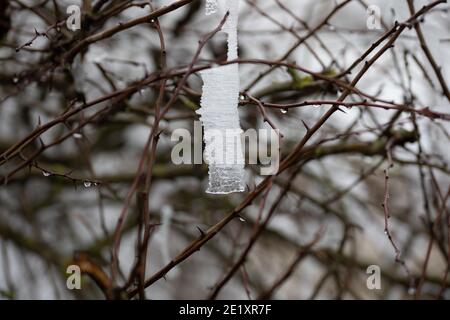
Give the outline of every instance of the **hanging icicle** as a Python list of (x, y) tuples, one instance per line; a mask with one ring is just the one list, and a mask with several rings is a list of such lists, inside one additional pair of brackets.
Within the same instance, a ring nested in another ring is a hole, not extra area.
[[(201, 100), (201, 108), (197, 111), (204, 126), (205, 158), (209, 166), (209, 186), (206, 192), (216, 194), (225, 194), (245, 191), (245, 180), (244, 161), (241, 142), (241, 130), (238, 111), (239, 93), (239, 68), (237, 63), (209, 69), (201, 73), (203, 81), (203, 94)], [(237, 29), (239, 5), (239, 0), (225, 0), (224, 10), (218, 10), (217, 0), (206, 0), (206, 14), (219, 13), (223, 16), (228, 11), (229, 15), (222, 29), (228, 35), (228, 60), (237, 59), (238, 55)]]

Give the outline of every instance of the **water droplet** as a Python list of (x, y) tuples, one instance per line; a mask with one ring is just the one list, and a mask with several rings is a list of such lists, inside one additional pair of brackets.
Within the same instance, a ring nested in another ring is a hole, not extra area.
[(388, 235), (388, 231), (386, 230), (384, 230), (384, 234), (387, 235)]
[(18, 77), (14, 77), (13, 80), (14, 83), (18, 83), (19, 80)]
[(239, 99), (242, 101), (245, 100), (245, 96), (244, 95), (240, 95)]
[(42, 171), (43, 176), (48, 177), (52, 174), (46, 171)]
[(336, 27), (332, 25), (328, 25), (328, 29), (331, 31), (335, 31), (336, 29)]
[(317, 108), (318, 108), (322, 105), (312, 105), (312, 107)]
[(156, 20), (152, 19), (151, 18), (150, 23), (154, 23), (155, 21)]
[(280, 109), (281, 113), (286, 114), (288, 111), (285, 109)]
[(89, 181), (85, 181), (84, 184), (85, 187), (88, 188), (93, 184)]
[(239, 217), (239, 220), (242, 222), (246, 222), (246, 221), (243, 217)]
[(81, 139), (82, 138), (82, 134), (78, 133), (74, 133), (73, 136), (75, 139)]
[(416, 291), (417, 290), (413, 287), (410, 287), (408, 290), (408, 294), (410, 295), (414, 295)]

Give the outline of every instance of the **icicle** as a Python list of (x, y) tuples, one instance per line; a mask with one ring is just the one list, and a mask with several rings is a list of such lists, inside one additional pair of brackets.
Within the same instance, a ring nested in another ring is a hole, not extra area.
[[(203, 81), (203, 94), (201, 100), (201, 108), (197, 111), (204, 126), (205, 158), (209, 166), (209, 186), (206, 192), (216, 194), (226, 194), (234, 192), (241, 192), (245, 190), (244, 171), (244, 161), (241, 142), (241, 130), (238, 111), (239, 95), (239, 68), (237, 63), (224, 66), (215, 67), (201, 73)], [(237, 24), (238, 20), (239, 0), (225, 0), (225, 9), (221, 14), (229, 11), (229, 15), (222, 29), (228, 36), (228, 60), (233, 60), (238, 58)], [(218, 1), (207, 1), (207, 7), (213, 3)]]

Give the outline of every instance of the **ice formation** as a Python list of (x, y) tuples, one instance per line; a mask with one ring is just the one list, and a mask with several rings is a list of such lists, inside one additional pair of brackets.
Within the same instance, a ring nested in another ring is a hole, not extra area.
[[(239, 91), (239, 68), (237, 63), (224, 66), (215, 67), (201, 73), (203, 81), (203, 94), (201, 100), (201, 108), (197, 111), (203, 124), (204, 130), (205, 152), (205, 159), (209, 166), (209, 185), (206, 192), (216, 194), (225, 194), (244, 191), (245, 187), (244, 175), (244, 161), (241, 142), (241, 130), (238, 111)], [(227, 60), (237, 59), (238, 55), (237, 29), (239, 5), (239, 0), (225, 0), (225, 5), (219, 10), (217, 0), (206, 0), (206, 14), (219, 13), (223, 16), (228, 11), (229, 15), (221, 30), (227, 34), (228, 40), (228, 51)]]
[(208, 15), (215, 14), (217, 12), (218, 8), (218, 0), (206, 0), (205, 14)]

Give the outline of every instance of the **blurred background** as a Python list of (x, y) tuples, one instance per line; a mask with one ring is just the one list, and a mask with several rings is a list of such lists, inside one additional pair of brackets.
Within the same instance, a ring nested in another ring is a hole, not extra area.
[[(165, 90), (161, 101), (170, 101), (194, 57), (200, 38), (218, 26), (221, 16), (205, 14), (205, 0), (192, 1), (155, 19), (90, 42), (71, 53), (85, 39), (172, 4), (175, 0), (146, 1), (2, 0), (0, 4), (0, 227), (0, 299), (103, 299), (114, 286), (122, 294), (139, 286), (132, 276), (140, 250), (142, 220), (136, 195), (131, 196), (121, 234), (117, 276), (113, 276), (114, 236), (119, 217), (135, 181), (140, 181), (138, 166), (143, 154), (155, 156), (148, 196), (149, 235), (144, 276), (147, 280), (241, 204), (265, 177), (259, 176), (259, 165), (246, 166), (247, 191), (228, 195), (207, 195), (208, 172), (206, 165), (173, 165), (170, 156), (174, 143), (170, 134), (179, 127), (193, 131), (203, 85), (198, 71), (190, 75), (169, 111), (159, 120), (157, 108), (161, 83)], [(356, 103), (333, 114), (310, 139), (302, 156), (203, 246), (145, 289), (146, 299), (254, 299), (260, 297), (279, 299), (444, 299), (450, 297), (448, 270), (450, 258), (449, 175), (450, 102), (442, 83), (450, 83), (450, 32), (449, 5), (441, 2), (420, 17), (420, 29), (427, 45), (424, 51), (415, 28), (406, 28), (395, 41), (395, 46), (375, 61), (345, 101)], [(411, 16), (408, 1), (260, 0), (241, 0), (239, 20), (239, 57), (268, 62), (240, 64), (241, 92), (269, 104), (299, 104), (306, 101), (318, 102), (287, 108), (265, 107), (265, 114), (245, 94), (239, 108), (242, 129), (269, 127), (265, 117), (282, 132), (281, 154), (284, 158), (331, 107), (319, 101), (336, 101), (345, 89), (330, 78), (349, 84), (364, 66), (364, 61), (345, 73), (385, 33)], [(226, 59), (225, 34), (219, 33), (206, 43), (195, 65), (208, 68)], [(66, 28), (67, 6), (74, 5), (81, 7), (81, 29), (74, 32)], [(74, 264), (82, 268), (81, 290), (67, 289), (67, 266)], [(367, 284), (371, 264), (380, 267), (380, 288), (371, 290)], [(160, 135), (154, 150), (145, 145), (157, 118)], [(166, 66), (162, 62), (160, 34), (164, 35)], [(416, 12), (432, 1), (413, 1)], [(314, 73), (270, 63), (284, 62)], [(386, 42), (382, 43), (362, 61), (371, 59)], [(216, 285), (230, 274), (222, 287)], [(432, 68), (430, 54), (438, 68)], [(260, 225), (270, 215), (267, 225)], [(259, 79), (272, 66), (272, 71)]]

